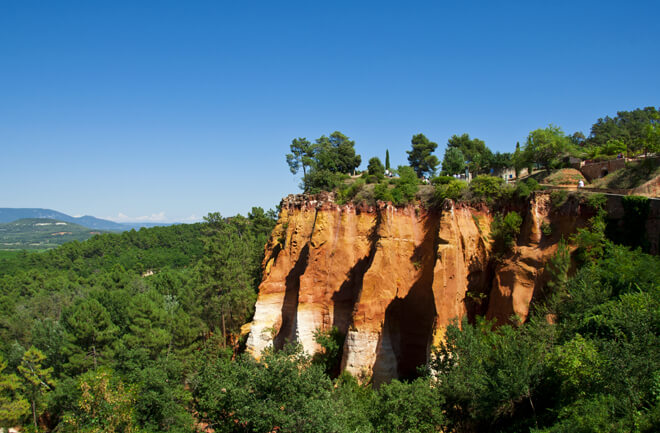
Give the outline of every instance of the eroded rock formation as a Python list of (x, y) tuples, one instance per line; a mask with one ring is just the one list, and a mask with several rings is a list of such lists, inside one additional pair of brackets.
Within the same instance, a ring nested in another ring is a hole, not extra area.
[[(317, 329), (326, 330), (335, 326), (346, 336), (341, 367), (354, 375), (373, 379), (374, 383), (414, 375), (417, 367), (427, 361), (432, 346), (440, 341), (448, 324), (467, 315), (482, 314), (503, 323), (516, 316), (523, 320), (527, 317), (532, 300), (542, 288), (547, 278), (543, 267), (556, 250), (556, 245), (561, 236), (567, 237), (588, 219), (576, 204), (551, 213), (548, 195), (536, 193), (524, 209), (517, 209), (525, 218), (513, 256), (495, 261), (488, 241), (493, 214), (485, 207), (475, 208), (446, 201), (442, 209), (430, 210), (414, 205), (398, 208), (386, 203), (370, 206), (336, 205), (331, 194), (313, 196), (291, 195), (282, 201), (280, 218), (266, 249), (264, 272), (253, 321), (248, 327), (247, 350), (257, 358), (266, 346), (280, 347), (288, 340), (298, 340), (310, 354), (318, 350), (313, 336)], [(544, 235), (541, 230), (544, 223), (552, 227), (552, 235)]]

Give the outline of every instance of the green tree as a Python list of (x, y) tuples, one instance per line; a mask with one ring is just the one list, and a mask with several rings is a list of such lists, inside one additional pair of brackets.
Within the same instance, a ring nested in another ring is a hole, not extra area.
[(235, 362), (231, 362), (228, 355), (220, 356), (214, 355), (202, 367), (192, 383), (198, 411), (207, 415), (216, 432), (268, 432), (273, 431), (310, 433), (323, 432), (342, 432), (348, 430), (341, 427), (343, 420), (342, 412), (343, 406), (332, 397), (333, 384), (323, 372), (323, 367), (313, 363), (300, 346), (287, 345), (280, 351), (265, 350), (259, 362), (248, 355), (241, 356)]
[(660, 123), (655, 122), (645, 125), (641, 142), (642, 142), (643, 149), (645, 156), (649, 153), (655, 153), (660, 152)]
[(469, 184), (469, 188), (475, 198), (488, 202), (492, 202), (501, 197), (502, 191), (502, 186), (504, 182), (502, 178), (488, 175), (480, 175), (473, 179), (473, 181)]
[(130, 433), (138, 431), (134, 418), (134, 410), (135, 398), (134, 391), (117, 378), (111, 370), (102, 368), (82, 374), (78, 381), (78, 388), (81, 393), (75, 409), (65, 414), (61, 423), (63, 432), (70, 433)]
[(491, 232), (490, 236), (492, 241), (494, 251), (499, 254), (503, 254), (509, 251), (514, 245), (520, 231), (520, 228), (522, 224), (522, 219), (518, 213), (513, 211), (506, 214), (503, 218), (501, 214), (496, 214), (491, 225)]
[(418, 177), (421, 177), (425, 175), (433, 175), (439, 162), (437, 157), (432, 154), (437, 147), (437, 143), (432, 142), (421, 133), (413, 136), (411, 141), (413, 150), (407, 151), (409, 164), (414, 170)]
[(9, 374), (4, 372), (7, 367), (7, 363), (0, 354), (0, 427), (7, 428), (17, 425), (27, 414), (30, 406), (27, 400), (18, 392), (21, 386), (19, 378), (14, 374)]
[(385, 169), (385, 168), (378, 157), (372, 157), (369, 161), (367, 169), (369, 174), (374, 175), (379, 177), (383, 177)]
[(361, 155), (357, 155), (354, 148), (355, 142), (351, 140), (339, 131), (335, 131), (328, 136), (322, 136), (316, 140), (317, 153), (315, 157), (313, 168), (319, 170), (327, 170), (334, 173), (342, 173), (347, 174), (354, 173), (355, 169), (361, 164)]
[(616, 116), (600, 118), (592, 125), (590, 135), (586, 142), (589, 146), (596, 146), (601, 147), (611, 140), (622, 140), (631, 152), (641, 152), (644, 148), (644, 144), (647, 125), (656, 125), (660, 119), (660, 112), (654, 107), (646, 107), (642, 109), (637, 109), (630, 111), (619, 111)]
[(52, 368), (43, 368), (42, 364), (46, 357), (35, 347), (32, 347), (26, 351), (18, 368), (19, 373), (23, 379), (24, 387), (31, 404), (34, 428), (37, 432), (37, 409), (42, 397), (47, 393), (51, 391), (54, 384), (52, 377)]
[(68, 356), (68, 369), (77, 372), (85, 371), (91, 367), (96, 368), (102, 359), (112, 359), (113, 354), (111, 348), (111, 344), (115, 339), (119, 329), (112, 321), (109, 313), (95, 298), (79, 299), (74, 306), (65, 312), (64, 319), (67, 340), (66, 349)]
[(405, 166), (399, 166), (397, 170), (399, 174), (399, 178), (395, 180), (395, 187), (389, 191), (393, 203), (397, 205), (403, 205), (413, 201), (418, 190), (419, 181), (415, 172), (411, 167)]
[(463, 173), (466, 165), (465, 162), (466, 161), (465, 157), (459, 148), (452, 147), (448, 147), (445, 151), (444, 157), (442, 163), (442, 169), (443, 173), (450, 175)]
[(504, 153), (496, 152), (492, 157), (490, 161), (490, 168), (497, 170), (503, 170), (513, 166), (513, 157), (511, 153)]
[(485, 142), (477, 138), (471, 139), (469, 135), (466, 133), (459, 136), (454, 134), (447, 142), (447, 147), (459, 149), (467, 160), (470, 173), (475, 176), (483, 170), (488, 167), (492, 156), (492, 153), (485, 144)]
[(212, 213), (205, 217), (207, 225), (204, 231), (204, 253), (200, 265), (200, 274), (204, 316), (207, 323), (212, 331), (221, 330), (224, 342), (230, 333), (236, 335), (241, 327), (251, 316), (256, 298), (254, 275), (252, 271), (254, 256), (250, 249), (251, 241), (249, 231), (241, 231), (235, 224), (231, 224), (222, 219), (219, 213)]
[(524, 150), (527, 160), (535, 162), (544, 167), (549, 169), (551, 162), (556, 160), (561, 156), (569, 151), (569, 140), (558, 126), (550, 125), (543, 129), (538, 129), (533, 131), (528, 135)]
[[(541, 396), (540, 388), (545, 370), (545, 359), (551, 347), (552, 327), (542, 320), (530, 322), (518, 329), (506, 324), (493, 330), (494, 323), (478, 317), (473, 326), (464, 319), (459, 328), (456, 324), (448, 326), (445, 341), (438, 347), (431, 365), (437, 374), (438, 391), (446, 400), (445, 409), (448, 422), (447, 431), (526, 431), (537, 425), (536, 403)], [(508, 429), (514, 422), (518, 429)]]
[[(512, 162), (515, 170), (516, 178), (519, 178), (520, 173), (523, 168), (528, 165), (528, 161), (526, 159), (526, 155), (521, 151), (519, 142), (517, 142), (515, 151), (512, 157)], [(531, 172), (527, 174), (531, 174)]]
[(376, 431), (381, 432), (393, 432), (428, 433), (442, 431), (445, 421), (442, 397), (428, 378), (419, 378), (409, 383), (405, 383), (395, 380), (380, 387), (373, 405), (372, 422)]
[(390, 170), (390, 158), (389, 151), (387, 148), (386, 150), (385, 165), (385, 169), (388, 170)]
[(286, 160), (293, 175), (296, 175), (301, 167), (303, 171), (303, 177), (306, 176), (308, 168), (313, 162), (314, 155), (316, 150), (316, 146), (311, 144), (307, 139), (300, 137), (292, 140), (290, 147), (292, 153), (286, 154)]
[[(295, 153), (289, 154), (287, 161), (293, 173), (297, 173), (300, 166), (307, 170), (304, 174), (301, 187), (305, 192), (315, 193), (323, 190), (330, 191), (339, 185), (343, 175), (354, 173), (361, 162), (361, 156), (355, 153), (355, 143), (338, 130), (327, 136), (323, 136), (317, 139), (314, 144), (308, 144), (305, 139), (301, 147), (309, 146), (309, 150), (304, 157), (297, 158)], [(302, 139), (298, 139), (296, 146), (300, 145)]]

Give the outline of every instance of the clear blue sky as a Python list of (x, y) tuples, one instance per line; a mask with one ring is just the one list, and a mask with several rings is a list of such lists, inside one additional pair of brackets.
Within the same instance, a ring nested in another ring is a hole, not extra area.
[(46, 207), (75, 215), (86, 214), (123, 220), (143, 219), (181, 221), (218, 211), (227, 216), (248, 211), (252, 206), (273, 207), (283, 195), (300, 191), (283, 158), (293, 137), (313, 139), (338, 129), (353, 139), (364, 162), (389, 150), (393, 165), (404, 164), (412, 135), (421, 132), (440, 145), (437, 152), (441, 159), (448, 137), (465, 132), (482, 139), (494, 151), (510, 151), (534, 129), (555, 123), (569, 133), (580, 130), (586, 134), (597, 117), (660, 103), (660, 23), (656, 2), (563, 1), (547, 2), (379, 2), (67, 1), (0, 0), (0, 207)]

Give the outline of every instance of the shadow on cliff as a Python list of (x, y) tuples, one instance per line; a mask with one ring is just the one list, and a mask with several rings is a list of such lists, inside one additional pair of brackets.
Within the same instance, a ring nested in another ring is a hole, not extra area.
[(286, 286), (284, 299), (281, 310), (282, 324), (273, 342), (275, 348), (279, 350), (288, 342), (293, 341), (296, 335), (296, 322), (300, 284), (300, 277), (305, 271), (307, 267), (309, 255), (309, 244), (306, 244), (301, 251), (298, 260), (293, 268), (286, 277), (285, 282)]
[(346, 279), (342, 284), (339, 290), (332, 295), (333, 307), (333, 326), (337, 327), (341, 333), (346, 334), (352, 321), (352, 314), (361, 292), (362, 288), (364, 275), (370, 267), (372, 263), (377, 250), (378, 232), (382, 219), (381, 212), (376, 213), (376, 221), (369, 235), (370, 249), (368, 255), (362, 259), (358, 260), (354, 266), (349, 271)]
[(353, 310), (358, 298), (364, 275), (369, 266), (371, 256), (367, 256), (362, 259), (358, 260), (354, 266), (349, 270), (346, 280), (342, 284), (339, 290), (334, 293), (331, 298), (333, 303), (333, 313), (332, 326), (336, 326), (341, 333), (345, 335), (351, 322), (352, 314)]
[[(418, 375), (417, 369), (428, 361), (429, 346), (432, 340), (433, 326), (436, 314), (434, 296), (432, 289), (434, 268), (436, 259), (438, 236), (439, 218), (429, 214), (424, 221), (424, 237), (420, 245), (416, 247), (410, 259), (410, 265), (417, 269), (419, 277), (413, 284), (408, 292), (403, 298), (397, 297), (390, 303), (386, 310), (382, 333), (378, 346), (376, 359), (373, 370), (373, 384), (377, 386), (392, 379), (393, 374), (402, 379), (411, 379)], [(396, 362), (396, 372), (393, 367), (391, 362)]]

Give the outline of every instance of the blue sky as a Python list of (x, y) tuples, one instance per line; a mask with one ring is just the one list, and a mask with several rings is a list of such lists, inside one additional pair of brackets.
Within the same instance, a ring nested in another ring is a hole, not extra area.
[(273, 207), (286, 194), (298, 192), (298, 179), (290, 174), (284, 156), (293, 137), (315, 138), (339, 130), (354, 139), (364, 162), (389, 150), (393, 165), (404, 164), (412, 135), (421, 132), (439, 144), (437, 154), (441, 159), (448, 137), (465, 132), (484, 140), (493, 151), (512, 151), (517, 140), (523, 143), (529, 131), (553, 123), (570, 133), (581, 129), (586, 135), (595, 119), (624, 110), (660, 104), (659, 22), (656, 2), (561, 1), (549, 2), (379, 2), (61, 1), (0, 0), (0, 207), (47, 207), (74, 215), (87, 214), (119, 220), (187, 221), (217, 210), (226, 216), (249, 211), (252, 206)]

